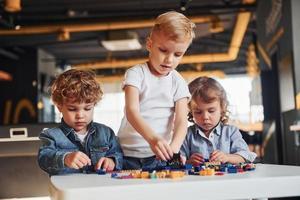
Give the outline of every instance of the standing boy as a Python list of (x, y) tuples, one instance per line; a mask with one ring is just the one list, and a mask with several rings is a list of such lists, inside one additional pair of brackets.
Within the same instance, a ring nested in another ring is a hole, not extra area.
[(194, 30), (195, 24), (182, 14), (177, 12), (172, 11), (163, 14), (157, 17), (153, 28), (146, 44), (147, 49), (149, 52), (149, 61), (145, 63), (137, 65), (127, 70), (123, 87), (125, 94), (125, 115), (122, 121), (118, 135), (120, 139), (120, 143), (124, 153), (124, 161), (123, 165), (125, 169), (153, 168), (165, 165), (165, 161), (170, 160), (174, 153), (178, 153), (187, 131), (187, 102), (190, 95), (185, 81), (175, 69), (178, 65), (194, 37)]

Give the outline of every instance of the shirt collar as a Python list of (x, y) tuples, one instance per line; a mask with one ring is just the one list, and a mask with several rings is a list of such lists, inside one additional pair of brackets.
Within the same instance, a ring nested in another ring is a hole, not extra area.
[[(75, 130), (68, 125), (67, 125), (63, 119), (62, 117), (61, 122), (61, 126), (60, 126), (66, 136), (67, 136), (71, 133), (73, 133), (71, 132), (75, 133)], [(88, 126), (87, 128), (88, 132), (92, 133), (95, 132), (95, 128), (93, 122), (93, 120)]]
[(215, 127), (214, 132), (216, 134), (219, 136), (221, 135), (221, 123), (223, 122), (219, 122), (217, 126)]
[[(221, 122), (219, 122), (217, 126), (214, 128), (212, 132), (217, 135), (220, 136), (221, 134)], [(205, 135), (201, 129), (197, 124), (196, 126), (196, 132), (201, 135)]]
[(148, 63), (151, 61), (148, 61), (147, 63), (146, 61), (146, 66), (148, 67), (146, 67), (149, 73), (153, 76), (159, 79), (165, 78), (171, 76), (172, 72), (173, 74), (174, 69), (170, 71), (167, 75), (159, 77), (154, 75), (154, 73), (153, 75), (150, 69), (150, 64)]

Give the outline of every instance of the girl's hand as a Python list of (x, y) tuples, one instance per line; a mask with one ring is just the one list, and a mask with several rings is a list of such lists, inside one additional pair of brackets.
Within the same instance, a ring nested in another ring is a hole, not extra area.
[(115, 167), (115, 164), (112, 158), (102, 157), (98, 162), (95, 167), (95, 170), (99, 170), (101, 168), (107, 171), (113, 171)]
[(163, 138), (157, 136), (152, 139), (151, 139), (149, 143), (152, 151), (153, 151), (158, 158), (165, 161), (170, 160), (173, 156), (173, 152), (170, 146)]
[(203, 158), (202, 154), (198, 153), (193, 153), (189, 159), (188, 158), (187, 163), (189, 163), (193, 165), (194, 166), (200, 166), (198, 165), (204, 162), (204, 158)]
[(89, 157), (85, 154), (82, 152), (79, 151), (75, 152), (67, 153), (64, 159), (64, 163), (67, 167), (77, 169), (79, 169), (87, 165), (91, 165), (91, 161)]
[(228, 162), (229, 158), (228, 154), (225, 153), (221, 151), (217, 150), (216, 150), (212, 152), (210, 156), (210, 161), (212, 162), (221, 161), (219, 162), (224, 163)]

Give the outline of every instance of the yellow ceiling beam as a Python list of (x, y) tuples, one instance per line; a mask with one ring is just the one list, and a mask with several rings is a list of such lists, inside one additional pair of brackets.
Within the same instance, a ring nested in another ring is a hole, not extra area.
[[(60, 34), (62, 31), (70, 33), (75, 32), (82, 32), (101, 31), (112, 30), (129, 29), (144, 28), (153, 26), (155, 20), (151, 19), (147, 20), (131, 20), (119, 22), (107, 22), (97, 23), (75, 24), (60, 24), (54, 25), (34, 26), (30, 26), (22, 27), (17, 30), (0, 29), (0, 35), (23, 35), (44, 34), (51, 34), (55, 33)], [(189, 18), (195, 23), (207, 23), (212, 21), (213, 16), (194, 16)]]
[(0, 80), (5, 81), (12, 81), (13, 79), (12, 75), (10, 73), (0, 70)]
[[(98, 31), (110, 30), (129, 29), (149, 27), (153, 26), (153, 20), (133, 20), (135, 21), (112, 22), (99, 23), (87, 24), (73, 24), (49, 25), (45, 26), (23, 27), (17, 30), (10, 30), (0, 29), (0, 35), (12, 35), (41, 34), (58, 33), (65, 32), (69, 34), (73, 32)], [(251, 17), (251, 12), (242, 12), (238, 14), (231, 41), (227, 52), (218, 53), (202, 54), (187, 55), (183, 57), (181, 64), (196, 63), (226, 62), (233, 61), (237, 58), (239, 50), (249, 22)], [(74, 68), (87, 69), (119, 68), (127, 68), (136, 64), (145, 62), (149, 58), (134, 58), (136, 59), (118, 60), (114, 60), (100, 61), (90, 62), (73, 65)], [(195, 23), (204, 23), (211, 22), (214, 16), (196, 16), (189, 18)], [(247, 4), (254, 3), (256, 0), (244, 0), (244, 3)]]
[(21, 0), (5, 0), (4, 6), (4, 10), (8, 12), (11, 12), (12, 13), (21, 11)]
[[(251, 12), (242, 12), (237, 15), (237, 20), (234, 29), (231, 41), (227, 52), (221, 53), (199, 54), (191, 55), (187, 55), (182, 58), (181, 64), (198, 63), (226, 62), (233, 61), (237, 58), (240, 47), (250, 21), (251, 16)], [(145, 62), (149, 58), (143, 58), (132, 59), (120, 60), (114, 60), (100, 61), (90, 62), (72, 65), (72, 67), (80, 69), (92, 69), (115, 68), (127, 68), (136, 64)]]

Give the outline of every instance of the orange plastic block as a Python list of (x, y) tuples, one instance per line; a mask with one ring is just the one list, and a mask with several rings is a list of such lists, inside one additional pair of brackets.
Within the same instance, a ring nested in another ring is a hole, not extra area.
[(139, 171), (135, 172), (132, 172), (131, 174), (133, 178), (141, 178), (141, 172)]
[(169, 175), (171, 179), (172, 178), (173, 179), (178, 178), (182, 178), (183, 177), (185, 173), (181, 171), (171, 171)]
[(141, 177), (142, 179), (146, 179), (149, 178), (149, 172), (145, 171), (142, 171), (141, 173)]

